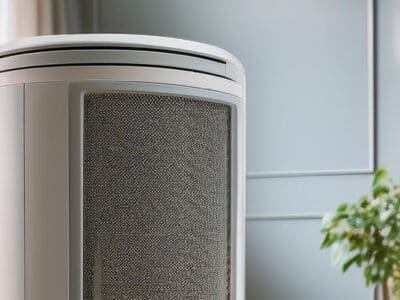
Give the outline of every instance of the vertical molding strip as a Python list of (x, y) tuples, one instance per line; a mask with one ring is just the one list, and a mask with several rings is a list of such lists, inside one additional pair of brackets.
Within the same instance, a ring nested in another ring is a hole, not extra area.
[(367, 0), (367, 39), (368, 79), (369, 122), (369, 159), (370, 169), (375, 172), (376, 164), (376, 100), (376, 88), (375, 59), (375, 45), (376, 47), (375, 38), (375, 0)]
[(26, 219), (27, 215), (26, 210), (27, 207), (26, 202), (26, 194), (27, 196), (26, 187), (26, 160), (27, 162), (26, 155), (27, 151), (26, 146), (26, 95), (26, 85), (24, 82), (22, 86), (23, 90), (22, 92), (23, 94), (23, 129), (23, 185), (24, 193), (23, 191), (24, 203), (24, 225), (23, 223), (24, 229), (24, 239), (23, 246), (24, 248), (23, 265), (24, 268), (23, 273), (24, 278), (23, 289), (24, 287), (23, 296), (25, 300), (27, 298), (26, 291), (26, 252), (27, 254), (26, 247), (26, 236), (27, 238), (26, 229)]

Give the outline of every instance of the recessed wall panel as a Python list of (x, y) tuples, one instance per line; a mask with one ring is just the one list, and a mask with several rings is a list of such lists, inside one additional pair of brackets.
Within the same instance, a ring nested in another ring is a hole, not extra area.
[(369, 37), (373, 29), (369, 26), (368, 10), (372, 0), (309, 0), (293, 1), (289, 0), (211, 1), (184, 1), (180, 0), (166, 1), (149, 0), (132, 2), (127, 0), (107, 1), (99, 0), (99, 30), (106, 32), (121, 32), (173, 36), (211, 43), (228, 49), (240, 58), (246, 68), (247, 86), (247, 162), (249, 175), (273, 175), (295, 172), (335, 172), (368, 171), (372, 169), (373, 156), (372, 111), (370, 88), (373, 83), (370, 79), (371, 73), (368, 51), (372, 51)]

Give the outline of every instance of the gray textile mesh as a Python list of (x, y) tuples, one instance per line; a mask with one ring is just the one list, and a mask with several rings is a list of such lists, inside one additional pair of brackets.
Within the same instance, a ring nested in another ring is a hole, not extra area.
[(83, 287), (84, 299), (229, 299), (230, 271), (230, 130), (231, 110), (229, 106), (193, 98), (177, 96), (118, 92), (114, 93), (89, 93), (84, 96), (83, 235)]

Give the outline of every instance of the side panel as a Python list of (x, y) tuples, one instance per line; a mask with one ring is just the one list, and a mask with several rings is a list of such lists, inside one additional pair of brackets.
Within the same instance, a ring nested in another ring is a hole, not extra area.
[(26, 85), (25, 93), (26, 97), (26, 136), (25, 140), (26, 146), (26, 229), (26, 300), (68, 300), (68, 294), (68, 109), (68, 89), (66, 83), (40, 83)]
[(15, 300), (24, 300), (24, 185), (24, 142), (23, 138), (24, 134), (23, 122), (23, 85), (0, 87), (0, 246), (0, 294), (1, 299)]
[[(27, 84), (25, 90), (25, 153), (25, 163), (26, 173), (25, 182), (26, 198), (25, 213), (26, 217), (25, 256), (25, 290), (26, 300), (69, 299), (69, 230), (69, 181), (68, 177), (70, 162), (68, 156), (69, 143), (68, 142), (70, 126), (68, 119), (68, 84), (64, 82), (43, 83)], [(91, 88), (107, 89), (112, 85), (116, 90), (119, 84), (99, 82), (97, 85), (93, 84)], [(243, 275), (243, 262), (238, 258), (237, 268), (241, 280)], [(72, 268), (71, 278), (78, 278), (81, 274)], [(242, 221), (241, 217), (238, 225), (239, 233), (244, 234)], [(236, 252), (236, 257), (242, 257), (244, 249), (240, 248)], [(171, 93), (177, 92), (173, 86), (165, 85), (165, 89), (171, 89)], [(242, 141), (242, 130), (237, 141)], [(238, 122), (243, 122), (241, 113)], [(239, 236), (238, 242), (243, 241), (243, 237)], [(243, 154), (240, 150), (239, 158), (243, 158)], [(80, 93), (80, 87), (74, 91)], [(242, 189), (237, 192), (242, 196)], [(241, 211), (237, 216), (243, 216)], [(239, 293), (241, 295), (244, 289), (241, 289)], [(243, 207), (242, 201), (239, 209)]]

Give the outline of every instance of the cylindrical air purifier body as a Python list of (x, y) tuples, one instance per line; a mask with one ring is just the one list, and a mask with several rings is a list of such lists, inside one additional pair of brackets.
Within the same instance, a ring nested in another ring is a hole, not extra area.
[(26, 38), (0, 49), (0, 138), (0, 289), (5, 300), (155, 299), (244, 299), (245, 129), (244, 71), (239, 61), (222, 49), (198, 43), (169, 38), (127, 35), (72, 35)]

